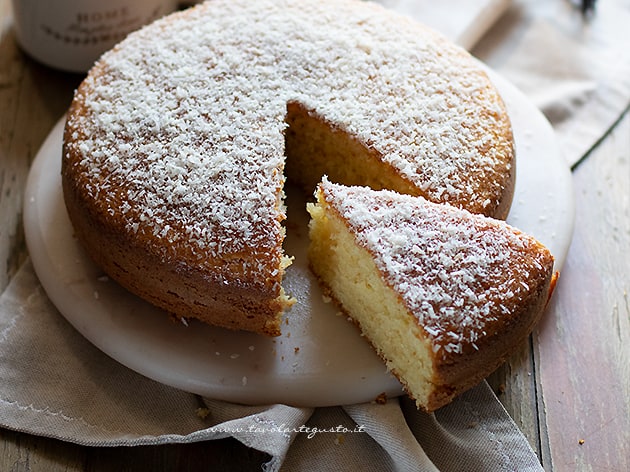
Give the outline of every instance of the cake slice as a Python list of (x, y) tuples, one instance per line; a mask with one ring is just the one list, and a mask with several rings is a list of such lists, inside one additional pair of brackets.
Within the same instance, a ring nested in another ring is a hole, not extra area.
[(325, 290), (357, 325), (421, 409), (432, 411), (444, 405), (491, 373), (524, 341), (540, 318), (555, 285), (554, 257), (540, 242), (503, 222), (444, 204), (435, 204), (424, 199), (384, 190), (376, 191), (366, 187), (349, 187), (331, 183), (325, 177), (316, 190), (317, 203), (307, 205), (311, 215), (309, 256), (312, 268)]

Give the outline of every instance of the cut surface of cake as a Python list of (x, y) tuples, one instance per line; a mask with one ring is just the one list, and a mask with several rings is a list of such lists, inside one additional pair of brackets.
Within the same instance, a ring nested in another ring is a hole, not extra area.
[(554, 258), (541, 243), (504, 222), (443, 204), (432, 203), (423, 198), (362, 187), (334, 184), (324, 178), (316, 193), (317, 203), (307, 206), (311, 215), (309, 256), (311, 266), (327, 292), (356, 324), (420, 408), (432, 412), (491, 373), (526, 339), (541, 316), (555, 285)]
[(226, 327), (273, 335), (280, 334), (280, 317), (293, 300), (282, 288), (283, 274), (291, 259), (283, 251), (285, 209), (283, 188), (286, 174), (312, 191), (324, 172), (341, 182), (398, 190), (498, 217), (507, 216), (514, 189), (514, 155), (511, 125), (502, 100), (482, 66), (465, 51), (412, 20), (370, 2), (348, 0), (213, 0), (164, 18), (128, 36), (96, 63), (77, 91), (68, 114), (64, 136), (62, 179), (65, 203), (77, 237), (88, 253), (107, 274), (132, 292), (175, 315)]

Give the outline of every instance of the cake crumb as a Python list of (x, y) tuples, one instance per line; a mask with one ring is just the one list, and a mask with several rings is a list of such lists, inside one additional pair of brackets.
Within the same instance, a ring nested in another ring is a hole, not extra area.
[(187, 320), (183, 317), (172, 313), (169, 315), (169, 319), (174, 323), (181, 324), (179, 323), (186, 325), (184, 326), (189, 326)]
[(506, 388), (505, 384), (502, 383), (498, 385), (497, 390), (497, 395), (502, 395), (505, 393), (506, 389)]
[(300, 349), (300, 347), (295, 347), (294, 350), (294, 354), (298, 354)]
[(196, 409), (196, 415), (203, 420), (204, 420), (209, 416), (210, 412), (209, 408), (201, 407)]
[(382, 404), (380, 405), (387, 403), (387, 394), (384, 391), (375, 398), (375, 402), (378, 404)]
[(578, 440), (578, 444), (581, 445), (583, 445), (585, 443), (585, 439), (582, 439), (582, 438)]

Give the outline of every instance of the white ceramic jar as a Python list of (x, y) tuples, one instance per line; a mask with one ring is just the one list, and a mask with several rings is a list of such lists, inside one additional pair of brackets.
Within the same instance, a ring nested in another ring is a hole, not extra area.
[(38, 61), (55, 68), (73, 72), (86, 72), (100, 56), (104, 52), (123, 39), (129, 33), (152, 21), (177, 9), (178, 0), (13, 0), (13, 9), (16, 38), (24, 51)]

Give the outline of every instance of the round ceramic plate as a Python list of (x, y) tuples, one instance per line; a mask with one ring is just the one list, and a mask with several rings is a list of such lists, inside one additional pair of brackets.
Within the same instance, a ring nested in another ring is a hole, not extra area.
[[(63, 119), (51, 132), (35, 159), (28, 179), (25, 200), (24, 223), (30, 255), (37, 274), (49, 297), (64, 317), (84, 336), (104, 352), (122, 364), (156, 381), (203, 396), (247, 404), (281, 403), (299, 406), (324, 406), (359, 403), (374, 400), (381, 392), (393, 397), (402, 393), (400, 384), (386, 370), (385, 366), (356, 328), (329, 303), (325, 303), (316, 282), (308, 270), (306, 258), (308, 216), (300, 193), (288, 193), (289, 224), (285, 250), (296, 259), (286, 274), (285, 289), (299, 300), (286, 317), (282, 336), (272, 339), (250, 333), (230, 331), (190, 321), (188, 325), (175, 321), (163, 312), (131, 294), (106, 277), (84, 253), (75, 239), (63, 202), (60, 173)], [(517, 151), (517, 183), (513, 206), (508, 221), (544, 242), (555, 256), (558, 270), (562, 264), (570, 242), (573, 225), (573, 199), (570, 172), (560, 153), (551, 127), (538, 110), (512, 85), (492, 74), (505, 100), (513, 122)]]

